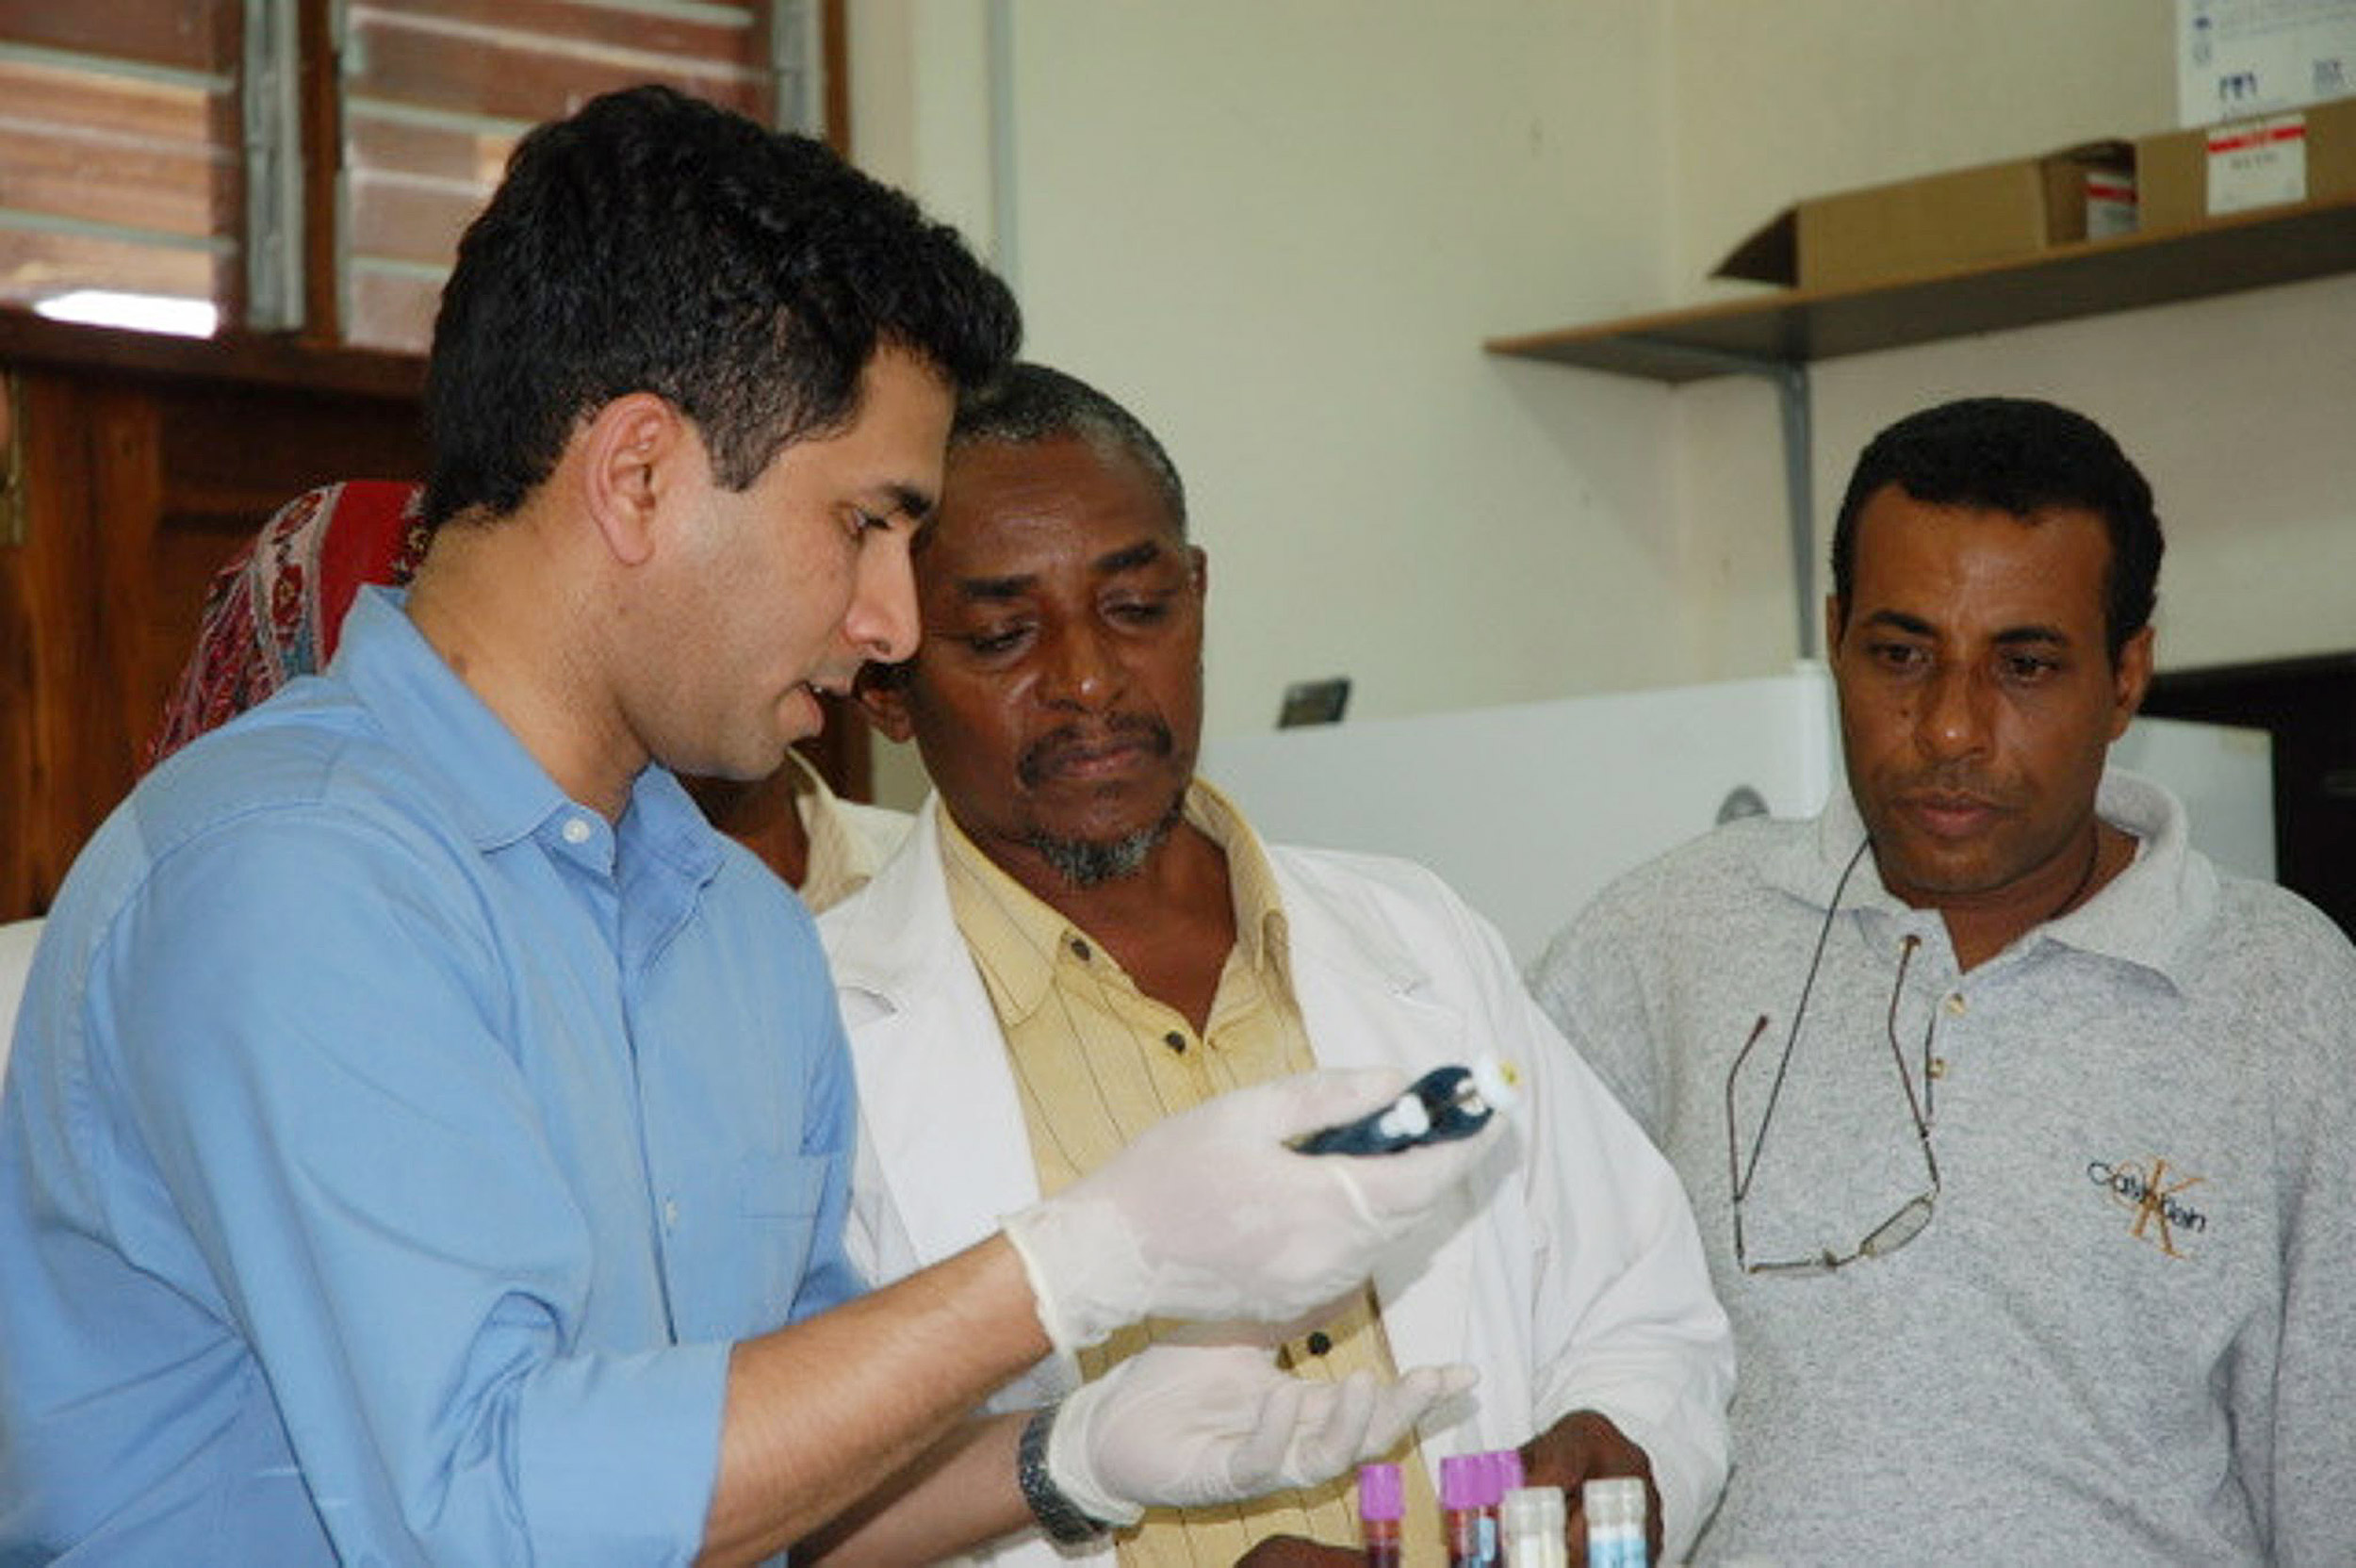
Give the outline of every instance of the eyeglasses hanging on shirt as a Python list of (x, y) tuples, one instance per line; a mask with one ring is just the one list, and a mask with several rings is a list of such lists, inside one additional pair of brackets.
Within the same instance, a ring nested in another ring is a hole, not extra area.
[[(1782, 1095), (1808, 1005), (1842, 897), (1853, 874), (1871, 849), (1870, 840), (1852, 858), (1836, 885), (1822, 925), (1747, 1160), (1742, 1156), (1737, 1128), (1736, 1084), (1744, 1065), (1770, 1027), (1770, 1017), (1761, 1013), (1729, 1067), (1725, 1086), (1734, 1250), (1738, 1267), (1746, 1274), (1792, 1276), (1828, 1273), (1863, 1259), (1889, 1256), (1913, 1240), (1931, 1222), (1941, 1185), (1925, 1109), (1928, 1083), (1919, 1097), (1896, 1033), (1897, 1014), (1907, 969), (1922, 939), (1911, 934), (1904, 937), (1887, 1011), (1886, 1036), (1926, 1171), (1927, 1184), (1845, 1252), (1828, 1245), (1814, 1255), (1788, 1260), (1751, 1260), (1744, 1234), (1744, 1210), (1768, 1132)], [(1922, 1059), (1928, 1064), (1936, 1013), (1923, 1032)]]

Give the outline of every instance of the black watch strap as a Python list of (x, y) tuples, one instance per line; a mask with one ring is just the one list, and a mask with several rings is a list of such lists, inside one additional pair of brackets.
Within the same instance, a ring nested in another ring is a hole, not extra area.
[(1079, 1545), (1097, 1541), (1109, 1532), (1112, 1527), (1087, 1514), (1056, 1486), (1049, 1471), (1047, 1456), (1049, 1435), (1059, 1406), (1053, 1403), (1035, 1412), (1025, 1423), (1020, 1438), (1017, 1459), (1017, 1478), (1024, 1501), (1048, 1539), (1061, 1545)]

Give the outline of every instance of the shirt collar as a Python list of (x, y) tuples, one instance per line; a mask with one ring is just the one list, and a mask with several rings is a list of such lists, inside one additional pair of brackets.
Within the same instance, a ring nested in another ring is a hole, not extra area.
[(1025, 1020), (1043, 1003), (1052, 986), (1055, 957), (1077, 935), (1076, 929), (1054, 908), (1032, 894), (973, 844), (936, 792), (932, 805), (939, 835), (944, 882), (956, 921), (972, 947), (990, 953), (990, 977), (1003, 1013), (1010, 1021)]
[[(2023, 935), (2016, 950), (2035, 937), (2154, 970), (2179, 985), (2201, 929), (2217, 906), (2217, 879), (2214, 865), (2191, 849), (2187, 813), (2174, 796), (2155, 783), (2120, 768), (2107, 769), (2098, 787), (2097, 816), (2137, 839), (2137, 854), (2129, 866), (2081, 906)], [(1821, 911), (1865, 836), (1864, 825), (1846, 788), (1837, 786), (1809, 834), (1793, 836), (1770, 852), (1762, 869), (1767, 885)], [(1872, 874), (1852, 876), (1841, 901), (1844, 907), (1879, 910), (1903, 918), (1911, 911)]]
[(2188, 815), (2180, 801), (2159, 784), (2120, 769), (2107, 771), (2098, 792), (2098, 815), (2138, 839), (2137, 858), (2093, 898), (2043, 929), (2050, 939), (2156, 970), (2181, 988), (2219, 900), (2219, 877), (2215, 866), (2190, 844)]
[[(344, 680), (399, 750), (441, 781), (444, 800), (472, 841), (487, 851), (559, 827), (558, 819), (594, 818), (596, 814), (569, 798), (518, 739), (430, 645), (405, 612), (406, 591), (371, 586), (361, 589), (345, 621), (330, 674)], [(717, 837), (681, 787), (666, 771), (650, 765), (635, 781), (618, 839), (701, 882), (716, 873), (723, 852)]]
[[(1075, 940), (1094, 946), (1089, 935), (1018, 882), (973, 842), (936, 794), (933, 804), (944, 874), (960, 924), (970, 920), (992, 922), (993, 978), (1012, 1021), (1027, 1019), (1045, 1000), (1054, 983), (1055, 965)], [(1225, 854), (1237, 929), (1237, 957), (1278, 986), (1289, 988), (1288, 933), (1274, 874), (1259, 841), (1234, 804), (1199, 777), (1190, 782), (1182, 807), (1186, 821), (1208, 837)]]
[(1283, 983), (1288, 979), (1288, 931), (1274, 872), (1257, 837), (1227, 796), (1198, 777), (1190, 783), (1185, 805), (1186, 819), (1221, 849), (1226, 857), (1236, 924), (1238, 956), (1251, 968)]
[(884, 858), (873, 840), (850, 827), (837, 797), (814, 767), (798, 750), (787, 751), (788, 780), (794, 795), (792, 805), (803, 824), (808, 841), (802, 893), (805, 902), (813, 911), (828, 907), (851, 895), (872, 879)]

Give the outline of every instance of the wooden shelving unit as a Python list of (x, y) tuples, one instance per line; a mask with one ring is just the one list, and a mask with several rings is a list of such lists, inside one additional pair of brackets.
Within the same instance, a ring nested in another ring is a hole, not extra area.
[(1746, 369), (1802, 365), (1861, 352), (2217, 295), (2356, 270), (2356, 200), (2264, 209), (2214, 220), (2195, 229), (2072, 244), (2012, 261), (1834, 290), (1784, 290), (1749, 299), (1486, 341), (1487, 351), (1668, 383), (1681, 383)]

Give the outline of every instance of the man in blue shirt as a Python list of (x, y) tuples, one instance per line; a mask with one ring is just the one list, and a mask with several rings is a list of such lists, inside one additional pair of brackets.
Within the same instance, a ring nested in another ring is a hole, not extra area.
[(812, 1535), (934, 1444), (956, 1449), (930, 1484), (834, 1529), (842, 1557), (910, 1560), (1037, 1519), (1066, 1531), (1122, 1502), (1204, 1501), (1331, 1474), (1388, 1441), (1448, 1383), (1434, 1376), (1308, 1400), (1258, 1352), (1187, 1348), (1064, 1414), (959, 1427), (983, 1394), (1033, 1361), (1148, 1314), (1281, 1320), (1335, 1297), (1413, 1228), (1487, 1141), (1373, 1163), (1301, 1158), (1283, 1139), (1371, 1106), (1386, 1087), (1363, 1076), (1293, 1080), (1214, 1102), (964, 1254), (859, 1300), (839, 1238), (855, 1117), (840, 1024), (807, 916), (787, 888), (706, 825), (669, 771), (763, 777), (865, 660), (905, 658), (916, 639), (907, 548), (937, 493), (952, 394), (1010, 358), (1019, 331), (1013, 302), (946, 231), (818, 147), (657, 88), (612, 95), (523, 140), (499, 192), (466, 236), (438, 321), (429, 388), (434, 546), (408, 594), (368, 591), (330, 669), (172, 758), (106, 824), (61, 890), (29, 983), (0, 1125), (0, 1563), (748, 1562)]

